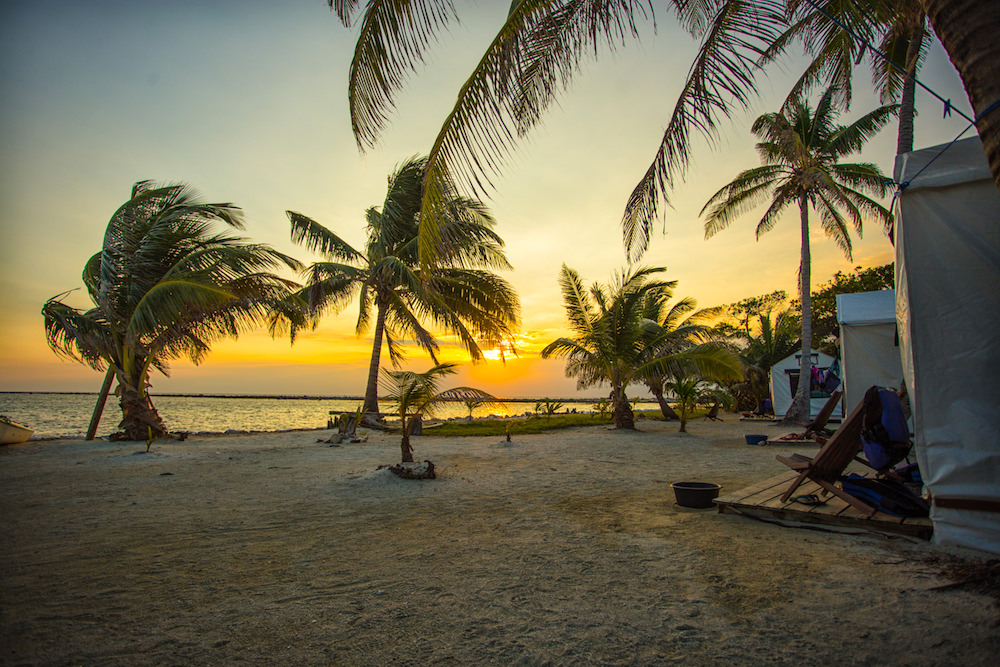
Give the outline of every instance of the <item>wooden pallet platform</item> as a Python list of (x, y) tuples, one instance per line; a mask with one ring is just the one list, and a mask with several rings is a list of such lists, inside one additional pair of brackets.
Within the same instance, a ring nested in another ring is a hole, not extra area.
[(869, 518), (864, 516), (854, 508), (834, 495), (820, 496), (822, 489), (812, 481), (807, 481), (798, 487), (792, 497), (810, 494), (814, 494), (827, 501), (821, 505), (807, 505), (791, 501), (782, 503), (780, 498), (797, 475), (790, 471), (753, 485), (715, 499), (719, 512), (798, 523), (820, 524), (878, 532), (900, 534), (923, 539), (930, 539), (933, 529), (930, 518), (901, 518), (879, 512)]

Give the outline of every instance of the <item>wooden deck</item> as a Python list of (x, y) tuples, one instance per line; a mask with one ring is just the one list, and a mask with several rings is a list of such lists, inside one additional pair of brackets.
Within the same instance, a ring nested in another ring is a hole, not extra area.
[[(715, 501), (720, 513), (729, 513), (793, 523), (828, 525), (876, 532), (901, 534), (922, 539), (930, 539), (933, 530), (930, 518), (901, 518), (879, 512), (868, 519), (840, 498), (832, 495), (820, 496), (827, 503), (820, 505), (807, 505), (791, 501), (782, 504), (780, 498), (797, 475), (791, 471), (782, 474), (741, 490), (718, 497)], [(808, 480), (797, 488), (792, 497), (810, 494), (820, 495), (822, 488)]]

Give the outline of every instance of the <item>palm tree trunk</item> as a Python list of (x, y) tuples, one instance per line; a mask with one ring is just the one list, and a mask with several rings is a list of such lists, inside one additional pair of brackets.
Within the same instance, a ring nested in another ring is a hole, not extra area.
[(925, 12), (938, 37), (961, 78), (973, 109), (978, 119), (977, 126), (995, 183), (1000, 190), (1000, 78), (997, 74), (1000, 68), (1000, 9), (996, 0), (920, 0)]
[(916, 87), (915, 74), (920, 51), (926, 35), (922, 18), (914, 27), (908, 43), (905, 66), (907, 75), (904, 81), (901, 93), (897, 139), (897, 156), (913, 151), (914, 133), (914, 122), (916, 113), (915, 104), (915, 93)]
[(412, 454), (412, 448), (410, 444), (410, 434), (415, 418), (411, 417), (408, 421), (404, 415), (403, 422), (401, 448), (402, 458), (401, 456), (401, 461), (405, 463), (414, 461)]
[(374, 414), (375, 419), (379, 419), (378, 396), (378, 380), (380, 364), (380, 358), (386, 318), (386, 309), (380, 302), (376, 302), (377, 314), (373, 345), (366, 390), (362, 411), (366, 414)]
[(654, 384), (649, 386), (661, 410), (661, 412), (665, 420), (669, 421), (678, 419), (680, 418), (667, 402), (664, 397), (662, 386)]
[(115, 377), (115, 367), (110, 364), (96, 403), (88, 429), (85, 440), (90, 441), (94, 440), (112, 383)]
[(799, 381), (796, 393), (791, 406), (782, 422), (783, 425), (804, 425), (809, 422), (811, 409), (811, 341), (812, 335), (810, 283), (811, 277), (811, 265), (808, 211), (808, 197), (802, 196), (799, 201), (800, 209), (801, 233), (800, 277), (801, 327), (801, 357)]
[(167, 427), (160, 417), (147, 393), (139, 388), (145, 386), (144, 377), (122, 386), (120, 405), (124, 416), (119, 426), (122, 432), (121, 439), (136, 441), (151, 441), (168, 434)]
[(613, 414), (616, 429), (623, 429), (634, 430), (634, 414), (627, 398), (624, 388), (615, 387), (612, 391), (611, 398), (612, 398)]

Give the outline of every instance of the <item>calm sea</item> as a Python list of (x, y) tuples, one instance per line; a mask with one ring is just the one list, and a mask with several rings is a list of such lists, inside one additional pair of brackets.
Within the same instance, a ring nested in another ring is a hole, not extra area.
[[(325, 427), (331, 411), (337, 413), (352, 412), (362, 404), (361, 399), (294, 397), (192, 396), (161, 395), (153, 397), (153, 403), (171, 431), (209, 432), (242, 431), (274, 431), (292, 429)], [(98, 394), (74, 393), (15, 393), (0, 393), (0, 413), (35, 430), (34, 438), (81, 437), (85, 435)], [(520, 415), (534, 410), (535, 400), (513, 399), (503, 407), (478, 408), (474, 413), (475, 417)], [(116, 431), (121, 417), (116, 397), (110, 396), (97, 433), (102, 436)], [(468, 410), (463, 404), (443, 406), (436, 415), (442, 418), (468, 417)], [(565, 402), (565, 408), (582, 412), (591, 410), (592, 401), (582, 402)], [(656, 409), (655, 403), (639, 402), (638, 409)], [(392, 405), (379, 403), (384, 411), (391, 409)]]

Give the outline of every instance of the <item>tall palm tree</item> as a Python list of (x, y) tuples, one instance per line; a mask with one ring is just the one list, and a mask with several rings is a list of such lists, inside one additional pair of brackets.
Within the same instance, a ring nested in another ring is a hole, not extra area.
[(563, 357), (567, 359), (566, 376), (578, 378), (578, 387), (585, 388), (606, 383), (610, 385), (612, 409), (616, 429), (634, 429), (634, 416), (625, 391), (629, 385), (657, 375), (669, 375), (673, 363), (684, 361), (695, 365), (705, 374), (723, 379), (738, 376), (739, 363), (731, 353), (715, 345), (702, 344), (675, 351), (670, 345), (677, 340), (673, 331), (646, 317), (650, 300), (668, 301), (675, 282), (655, 279), (665, 268), (638, 268), (631, 272), (621, 271), (608, 286), (595, 283), (588, 292), (576, 272), (564, 265), (559, 280), (570, 328), (575, 336), (560, 338), (546, 346), (541, 353), (543, 358)]
[(89, 258), (82, 278), (95, 307), (84, 312), (65, 303), (63, 294), (48, 300), (43, 307), (48, 344), (58, 354), (77, 359), (100, 371), (109, 368), (117, 380), (123, 419), (120, 426), (126, 439), (150, 441), (169, 432), (148, 394), (150, 372), (153, 367), (167, 375), (169, 360), (184, 357), (198, 364), (210, 351), (211, 343), (224, 337), (235, 338), (246, 329), (264, 324), (275, 308), (285, 308), (288, 322), (298, 319), (290, 296), (298, 285), (269, 272), (281, 268), (301, 269), (299, 262), (264, 245), (247, 243), (245, 239), (212, 229), (218, 223), (237, 229), (243, 228), (242, 210), (231, 204), (203, 204), (191, 188), (181, 185), (156, 186), (148, 180), (134, 184), (130, 199), (113, 215), (107, 227), (101, 251)]
[(401, 444), (402, 462), (413, 462), (413, 451), (410, 440), (413, 424), (424, 416), (430, 416), (443, 404), (449, 402), (465, 402), (474, 401), (481, 405), (503, 405), (503, 403), (491, 395), (478, 389), (467, 387), (459, 387), (441, 391), (439, 387), (441, 380), (446, 376), (456, 373), (456, 364), (445, 363), (436, 365), (424, 373), (383, 370), (382, 375), (382, 382), (387, 391), (386, 398), (394, 404), (401, 421), (402, 435)]
[(855, 67), (864, 61), (870, 69), (875, 90), (879, 92), (883, 103), (899, 102), (897, 141), (897, 154), (913, 151), (916, 75), (930, 45), (931, 37), (925, 14), (918, 0), (857, 0), (850, 2), (835, 0), (787, 0), (791, 26), (767, 49), (760, 62), (764, 65), (787, 53), (787, 47), (798, 41), (815, 56), (787, 96), (789, 100), (804, 96), (816, 85), (834, 87), (837, 91), (837, 103), (846, 108), (850, 107)]
[[(762, 115), (753, 123), (752, 132), (763, 141), (756, 144), (763, 166), (744, 171), (710, 198), (701, 213), (708, 211), (705, 224), (706, 239), (713, 236), (750, 209), (770, 199), (770, 204), (757, 226), (757, 237), (773, 228), (786, 208), (795, 205), (799, 207), (801, 241), (799, 290), (801, 307), (801, 379), (810, 377), (811, 346), (809, 208), (817, 210), (823, 228), (850, 260), (852, 247), (847, 221), (860, 233), (864, 217), (874, 217), (887, 229), (893, 217), (885, 207), (867, 195), (885, 196), (886, 179), (874, 164), (838, 162), (841, 158), (856, 152), (889, 121), (896, 110), (896, 105), (887, 105), (874, 110), (848, 126), (836, 125), (837, 115), (833, 105), (834, 90), (828, 88), (813, 111), (803, 100), (794, 100), (785, 111)], [(786, 423), (801, 423), (809, 419), (809, 382), (801, 381), (793, 403), (785, 418)]]
[[(569, 85), (585, 59), (613, 49), (638, 36), (638, 21), (654, 16), (651, 0), (513, 0), (505, 21), (464, 85), (430, 152), (421, 229), (421, 253), (431, 262), (437, 247), (439, 213), (444, 203), (439, 184), (453, 180), (479, 194), (500, 171), (516, 142), (538, 124), (545, 111)], [(666, 3), (686, 30), (702, 42), (652, 161), (628, 199), (622, 219), (624, 241), (630, 257), (636, 261), (646, 249), (651, 229), (678, 178), (691, 160), (692, 134), (714, 138), (722, 119), (748, 107), (757, 94), (755, 80), (774, 45), (802, 38), (819, 54), (806, 70), (802, 80), (828, 85), (817, 76), (843, 77), (865, 50), (861, 43), (851, 38), (802, 0), (671, 0)], [(348, 27), (364, 3), (349, 83), (349, 102), (356, 141), (362, 150), (374, 145), (388, 120), (395, 96), (441, 28), (458, 18), (451, 0), (393, 1), (327, 0)], [(1000, 188), (1000, 105), (990, 106), (1000, 95), (994, 72), (1000, 65), (1000, 47), (993, 38), (1000, 26), (1000, 12), (979, 12), (981, 0), (919, 0), (962, 77), (976, 113), (982, 115), (977, 124)], [(863, 37), (881, 45), (910, 71), (914, 71), (927, 44), (922, 14), (914, 9), (918, 0), (824, 0), (823, 8), (842, 18)], [(913, 77), (900, 77), (874, 62), (877, 85), (890, 97), (900, 88), (904, 106), (912, 99)], [(912, 131), (906, 130), (908, 114), (902, 114), (899, 145), (912, 147)]]
[(306, 284), (300, 296), (308, 303), (313, 326), (327, 310), (340, 311), (358, 296), (359, 312), (356, 329), (359, 336), (373, 328), (373, 341), (363, 411), (378, 414), (378, 382), (382, 348), (385, 343), (394, 366), (403, 359), (401, 341), (409, 336), (437, 362), (438, 342), (424, 322), (456, 334), (475, 362), (483, 359), (482, 346), (495, 347), (512, 340), (519, 323), (520, 302), (512, 286), (490, 270), (512, 268), (505, 256), (502, 239), (492, 230), (496, 222), (482, 202), (460, 196), (449, 186), (436, 264), (429, 269), (419, 266), (418, 237), (422, 188), (427, 165), (426, 158), (412, 157), (389, 176), (387, 194), (381, 209), (373, 206), (366, 211), (367, 239), (364, 250), (356, 250), (329, 229), (301, 214), (288, 210), (292, 239), (323, 255), (327, 260), (312, 264), (306, 271)]
[[(438, 247), (439, 221), (446, 199), (441, 194), (452, 181), (480, 196), (502, 169), (516, 143), (539, 123), (545, 111), (569, 85), (584, 61), (639, 37), (638, 21), (654, 17), (651, 0), (513, 0), (503, 25), (462, 87), (452, 111), (445, 120), (429, 154), (427, 180), (422, 206), (420, 251), (423, 262), (432, 262)], [(712, 51), (693, 66), (684, 90), (684, 104), (673, 113), (665, 139), (670, 151), (657, 157), (651, 199), (635, 204), (655, 219), (656, 202), (689, 159), (689, 134), (694, 131), (714, 132), (717, 116), (747, 105), (756, 93), (752, 76), (757, 59), (786, 26), (783, 0), (761, 0), (733, 3), (722, 0), (671, 0), (668, 4), (686, 30), (697, 36), (714, 34), (735, 24), (742, 27), (738, 37), (713, 41)], [(440, 29), (457, 18), (451, 0), (424, 0), (418, 3), (369, 0), (361, 17), (357, 43), (350, 70), (349, 100), (355, 137), (361, 150), (373, 146), (387, 121), (396, 94)], [(327, 0), (348, 27), (362, 4), (359, 0)]]

